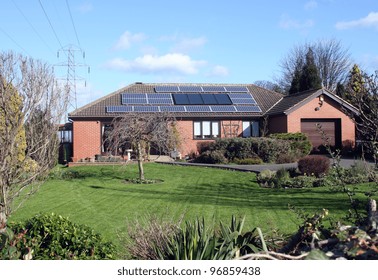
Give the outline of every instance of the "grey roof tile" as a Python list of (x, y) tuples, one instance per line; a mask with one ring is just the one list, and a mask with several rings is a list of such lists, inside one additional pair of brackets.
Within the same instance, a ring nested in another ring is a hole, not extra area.
[(236, 112), (230, 113), (224, 112), (191, 113), (187, 112), (183, 113), (173, 113), (177, 117), (189, 118), (200, 117), (257, 117), (263, 115), (283, 97), (281, 94), (250, 84), (218, 84), (198, 83), (192, 84), (184, 83), (163, 83), (165, 84), (157, 83), (148, 84), (142, 83), (136, 83), (125, 87), (90, 103), (70, 113), (68, 117), (72, 119), (79, 118), (94, 118), (113, 117), (121, 113), (106, 113), (106, 106), (116, 106), (121, 105), (121, 93), (155, 93), (155, 87), (160, 86), (170, 85), (179, 86), (246, 86), (263, 112), (257, 113), (246, 113)]

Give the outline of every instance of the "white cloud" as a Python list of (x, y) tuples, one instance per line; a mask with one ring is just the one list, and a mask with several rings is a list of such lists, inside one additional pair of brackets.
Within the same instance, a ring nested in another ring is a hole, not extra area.
[(317, 2), (312, 0), (313, 1), (309, 1), (305, 3), (305, 7), (304, 5), (305, 10), (312, 10), (316, 8), (317, 8), (318, 4)]
[(210, 73), (208, 73), (208, 76), (217, 77), (225, 77), (229, 75), (229, 71), (227, 67), (219, 65), (215, 65), (217, 66), (214, 66)]
[(142, 33), (140, 33), (132, 34), (131, 32), (127, 31), (120, 36), (120, 37), (114, 47), (115, 50), (124, 50), (130, 48), (133, 42), (134, 43), (141, 42), (145, 40), (146, 39), (146, 35)]
[(292, 19), (287, 15), (286, 14), (281, 16), (281, 20), (280, 21), (279, 26), (284, 29), (296, 29), (298, 30), (312, 28), (310, 27), (314, 26), (314, 21), (310, 19), (307, 20), (302, 22), (294, 19)]
[(192, 38), (184, 38), (178, 41), (172, 48), (174, 52), (187, 52), (197, 48), (201, 47), (206, 44), (207, 40), (205, 37), (201, 36), (202, 37)]
[(370, 12), (366, 17), (356, 20), (349, 21), (345, 21), (337, 22), (335, 26), (337, 27), (335, 28), (342, 30), (358, 27), (374, 27), (378, 29), (378, 12)]
[(129, 72), (137, 72), (150, 74), (153, 73), (169, 73), (191, 75), (199, 73), (199, 69), (207, 64), (207, 62), (203, 60), (193, 60), (190, 56), (179, 53), (169, 53), (161, 56), (148, 54), (138, 57), (133, 60), (128, 60), (121, 58), (116, 58), (108, 62), (106, 65), (107, 68)]

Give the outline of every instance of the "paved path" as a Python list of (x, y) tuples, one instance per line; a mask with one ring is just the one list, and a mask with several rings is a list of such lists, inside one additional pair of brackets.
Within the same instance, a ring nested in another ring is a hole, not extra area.
[[(250, 165), (236, 165), (230, 164), (232, 165), (212, 164), (191, 163), (183, 162), (165, 162), (157, 160), (156, 162), (164, 164), (168, 164), (188, 166), (195, 166), (215, 168), (243, 171), (246, 172), (252, 172), (259, 173), (262, 171), (267, 169), (276, 171), (280, 169), (284, 169), (295, 168), (297, 167), (297, 163), (277, 164)], [(357, 162), (362, 162), (361, 160), (349, 159), (340, 159), (340, 166), (348, 168), (353, 165)], [(368, 165), (374, 166), (374, 163), (368, 161)], [(332, 165), (332, 158), (331, 163)]]

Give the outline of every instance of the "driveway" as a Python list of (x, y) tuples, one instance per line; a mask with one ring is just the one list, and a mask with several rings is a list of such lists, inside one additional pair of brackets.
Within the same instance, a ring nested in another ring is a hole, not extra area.
[[(216, 164), (204, 164), (198, 163), (176, 162), (165, 162), (157, 160), (156, 162), (164, 164), (170, 164), (186, 166), (196, 166), (214, 168), (233, 170), (248, 172), (252, 172), (259, 173), (264, 170), (268, 169), (274, 171), (281, 169), (297, 168), (297, 163), (275, 164), (251, 165), (236, 165), (232, 164), (228, 165)], [(340, 165), (343, 167), (348, 168), (357, 163), (364, 163), (363, 161), (356, 159), (345, 159), (340, 159)], [(370, 166), (374, 166), (374, 162), (365, 162)], [(331, 158), (331, 165), (333, 161)]]

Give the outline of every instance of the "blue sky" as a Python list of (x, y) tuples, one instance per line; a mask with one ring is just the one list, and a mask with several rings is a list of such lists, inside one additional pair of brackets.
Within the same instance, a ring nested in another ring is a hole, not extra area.
[[(177, 0), (140, 0), (136, 1), (122, 0), (6, 0), (1, 3), (0, 32), (0, 51), (13, 50), (56, 65), (67, 64), (66, 52), (60, 51), (57, 59), (57, 52), (71, 45), (79, 47), (86, 52), (84, 60), (79, 52), (75, 52), (76, 63), (90, 65), (91, 71), (88, 75), (85, 67), (76, 67), (76, 74), (86, 79), (86, 88), (83, 81), (77, 80), (78, 104), (82, 105), (137, 81), (146, 82), (200, 82), (223, 83), (252, 83), (258, 80), (272, 80), (279, 75), (279, 63), (294, 45), (321, 40), (333, 39), (340, 40), (343, 46), (348, 49), (354, 61), (371, 73), (378, 69), (378, 2), (374, 0), (295, 0), (291, 1), (223, 0), (210, 1), (202, 0), (181, 1)], [(66, 68), (62, 66), (55, 66), (57, 76), (65, 76)]]

